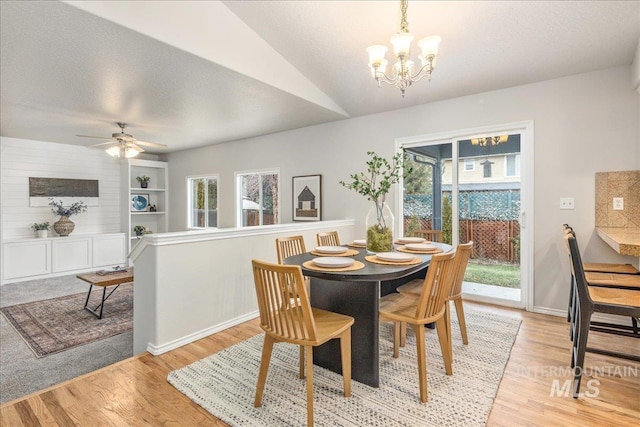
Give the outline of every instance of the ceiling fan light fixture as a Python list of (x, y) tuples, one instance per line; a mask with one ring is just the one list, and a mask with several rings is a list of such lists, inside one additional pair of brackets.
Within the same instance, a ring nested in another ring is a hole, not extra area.
[(137, 148), (131, 147), (126, 147), (125, 150), (125, 157), (127, 158), (131, 158), (136, 156), (141, 152), (136, 149)]
[(140, 151), (134, 147), (130, 147), (125, 145), (126, 144), (122, 144), (117, 146), (113, 146), (105, 150), (107, 154), (113, 157), (124, 158), (132, 158), (138, 155)]
[[(138, 145), (161, 148), (166, 147), (166, 145), (151, 142), (139, 141), (131, 135), (123, 132), (127, 125), (125, 122), (117, 122), (117, 125), (121, 128), (121, 132), (112, 134), (111, 141), (92, 145), (91, 147), (100, 147), (101, 149), (106, 145), (111, 145), (109, 148), (105, 149), (106, 153), (113, 157), (124, 158), (131, 158), (136, 156), (140, 153), (146, 151)], [(102, 137), (87, 135), (75, 135), (79, 137), (87, 138), (110, 139)]]
[(113, 146), (105, 150), (107, 154), (108, 154), (113, 157), (120, 157), (120, 147), (118, 146)]

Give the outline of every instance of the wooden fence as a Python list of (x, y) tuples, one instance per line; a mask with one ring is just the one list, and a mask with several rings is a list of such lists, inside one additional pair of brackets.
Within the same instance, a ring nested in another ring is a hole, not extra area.
[[(460, 229), (459, 233), (460, 243), (465, 243), (473, 240), (474, 245), (472, 258), (501, 262), (519, 263), (520, 235), (520, 229), (519, 222), (515, 220), (490, 220), (486, 219), (480, 220), (460, 219), (459, 223)], [(431, 219), (420, 219), (420, 228), (432, 229)], [(408, 230), (410, 218), (405, 216), (404, 221), (404, 230)]]

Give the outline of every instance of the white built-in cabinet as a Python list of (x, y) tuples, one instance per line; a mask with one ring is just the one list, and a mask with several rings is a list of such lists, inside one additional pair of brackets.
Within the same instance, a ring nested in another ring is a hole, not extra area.
[(39, 279), (94, 270), (98, 268), (106, 268), (126, 265), (127, 249), (126, 245), (128, 236), (123, 233), (111, 233), (109, 234), (83, 235), (73, 235), (65, 237), (37, 238), (28, 238), (3, 242), (3, 263), (4, 267), (2, 283)]
[[(122, 182), (124, 187), (122, 192), (125, 196), (122, 222), (126, 227), (128, 251), (136, 244), (139, 239), (133, 229), (137, 224), (147, 228), (153, 233), (160, 233), (168, 231), (168, 194), (167, 190), (168, 174), (168, 166), (167, 162), (133, 159), (129, 159), (123, 163), (122, 176)], [(148, 199), (148, 205), (141, 210), (134, 209), (133, 201), (136, 196), (142, 196)], [(151, 178), (147, 188), (142, 188), (136, 177), (145, 175)], [(151, 206), (155, 207), (155, 211), (150, 210)]]

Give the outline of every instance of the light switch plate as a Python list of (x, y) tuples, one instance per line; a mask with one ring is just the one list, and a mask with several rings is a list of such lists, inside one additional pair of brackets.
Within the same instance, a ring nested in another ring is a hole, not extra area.
[(613, 210), (624, 210), (624, 199), (621, 197), (614, 197), (613, 200)]
[(560, 198), (560, 209), (563, 210), (573, 210), (574, 208), (574, 198), (572, 197), (568, 197), (564, 198)]

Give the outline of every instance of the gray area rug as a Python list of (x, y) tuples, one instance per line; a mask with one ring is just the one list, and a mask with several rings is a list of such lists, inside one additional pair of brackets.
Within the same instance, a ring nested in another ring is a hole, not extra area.
[[(133, 284), (125, 284), (119, 286), (106, 301), (101, 320), (83, 308), (86, 298), (86, 293), (81, 293), (9, 306), (0, 308), (0, 311), (20, 334), (37, 357), (42, 357), (57, 353), (68, 349), (129, 331), (133, 329)], [(94, 287), (89, 300), (89, 307), (94, 308), (100, 305), (103, 287)], [(107, 288), (107, 294), (114, 288)]]
[[(42, 358), (37, 358), (22, 338), (11, 325), (4, 316), (0, 316), (0, 403), (5, 403), (62, 382), (96, 370), (132, 356), (133, 350), (133, 335), (131, 331), (96, 341)], [(8, 284), (0, 287), (0, 306), (7, 306), (88, 291), (88, 284), (78, 279), (74, 275), (47, 279)], [(89, 312), (85, 313), (97, 320)]]
[[(469, 336), (469, 346), (462, 345), (457, 322), (453, 323), (453, 376), (446, 376), (435, 329), (427, 331), (428, 403), (420, 403), (416, 360), (415, 337), (409, 327), (407, 333), (407, 346), (402, 349), (398, 359), (392, 358), (392, 324), (382, 324), (380, 332), (380, 388), (376, 389), (353, 381), (351, 398), (344, 398), (341, 376), (320, 367), (314, 367), (314, 418), (316, 426), (484, 426), (491, 410), (494, 399), (520, 325), (520, 320), (483, 312), (469, 310), (465, 314)], [(215, 416), (232, 426), (300, 426), (306, 424), (305, 380), (298, 379), (298, 348), (292, 345), (278, 344), (274, 349), (261, 408), (253, 408), (253, 402), (264, 334), (261, 334), (169, 374), (168, 381), (181, 392)]]

